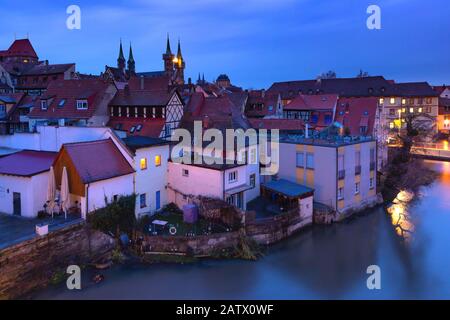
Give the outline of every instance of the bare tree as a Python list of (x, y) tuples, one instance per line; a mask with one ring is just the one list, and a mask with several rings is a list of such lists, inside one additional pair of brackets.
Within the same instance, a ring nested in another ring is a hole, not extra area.
[(335, 79), (337, 76), (335, 71), (331, 70), (328, 71), (328, 72), (320, 74), (317, 78), (318, 79)]

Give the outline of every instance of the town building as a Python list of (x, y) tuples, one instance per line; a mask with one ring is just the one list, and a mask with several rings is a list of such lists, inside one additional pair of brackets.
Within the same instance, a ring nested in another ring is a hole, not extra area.
[(136, 202), (136, 216), (139, 217), (143, 215), (153, 214), (159, 210), (168, 203), (167, 190), (168, 162), (170, 155), (170, 149), (169, 142), (163, 139), (140, 136), (131, 136), (123, 139), (124, 143), (133, 154), (133, 166), (135, 170), (135, 187), (134, 191), (137, 197)]
[(110, 119), (107, 125), (116, 130), (122, 131), (129, 136), (134, 136), (134, 135), (165, 138), (169, 138), (174, 130), (179, 127), (181, 121), (184, 113), (184, 103), (180, 95), (176, 89), (168, 91), (168, 84), (169, 78), (165, 76), (155, 78), (133, 77), (129, 81), (123, 90), (118, 90), (114, 98), (109, 104), (109, 111)]
[(106, 82), (101, 79), (86, 79), (84, 80), (56, 80), (51, 82), (48, 86), (47, 91), (34, 101), (34, 105), (28, 116), (30, 120), (29, 123), (30, 130), (34, 130), (37, 125), (81, 126), (105, 126), (109, 120), (109, 114), (108, 105), (113, 98), (117, 90), (113, 84)]
[(439, 100), (439, 108), (437, 124), (439, 132), (440, 132), (448, 134), (450, 133), (450, 98), (444, 98), (440, 97)]
[(0, 158), (0, 212), (24, 217), (33, 218), (37, 216), (39, 211), (43, 211), (47, 195), (45, 191), (48, 184), (50, 168), (57, 154), (56, 152), (34, 151), (27, 150), (13, 153)]
[(288, 134), (280, 137), (279, 152), (279, 171), (276, 178), (285, 179), (314, 189), (314, 201), (328, 207), (336, 212), (336, 219), (340, 219), (353, 211), (357, 211), (377, 203), (378, 199), (377, 195), (376, 156), (377, 149), (375, 140), (369, 137), (343, 137), (336, 133), (327, 132), (312, 137), (296, 134)]
[[(57, 188), (60, 188), (62, 177), (63, 167), (67, 169), (70, 198), (70, 212), (80, 212), (82, 218), (86, 219), (87, 214), (105, 206), (109, 202), (116, 201), (118, 197), (130, 195), (134, 193), (134, 171), (132, 164), (130, 155), (126, 155), (123, 150), (119, 149), (115, 142), (111, 139), (86, 142), (64, 144), (58, 154), (53, 164)], [(45, 186), (48, 184), (42, 184), (41, 189)]]

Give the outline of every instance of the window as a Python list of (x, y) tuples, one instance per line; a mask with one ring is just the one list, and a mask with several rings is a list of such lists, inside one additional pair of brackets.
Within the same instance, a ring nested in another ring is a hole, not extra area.
[(427, 104), (431, 104), (432, 102), (432, 98), (426, 98), (426, 102)]
[(360, 184), (361, 183), (357, 182), (355, 184), (355, 194), (359, 194), (360, 192)]
[(303, 168), (304, 166), (304, 153), (302, 152), (297, 152), (296, 157), (296, 166), (299, 167)]
[(160, 155), (156, 155), (154, 161), (155, 166), (157, 167), (161, 165), (161, 157)]
[(395, 116), (395, 109), (389, 109), (389, 115), (391, 116)]
[(369, 181), (369, 188), (372, 189), (374, 188), (374, 178), (370, 178)]
[(58, 107), (63, 107), (65, 104), (66, 100), (65, 99), (61, 99), (58, 105)]
[(140, 169), (142, 170), (146, 170), (147, 168), (147, 159), (145, 158), (141, 158), (140, 161)]
[(406, 108), (402, 108), (402, 112), (401, 110), (402, 113), (406, 113)]
[(382, 105), (384, 104), (384, 98), (380, 98), (379, 100), (379, 104)]
[(77, 100), (77, 110), (87, 110), (88, 108), (88, 101), (86, 100)]
[(418, 100), (418, 104), (421, 104), (419, 105), (423, 104), (423, 98), (419, 98)]
[(136, 129), (135, 125), (134, 127), (133, 125), (130, 129), (130, 133), (134, 133)]
[(324, 120), (324, 121), (326, 125), (331, 124), (332, 120), (332, 116), (330, 114), (326, 114)]
[(237, 171), (231, 171), (233, 172), (229, 172), (228, 177), (228, 181), (231, 182), (236, 182), (237, 180)]
[(119, 197), (118, 195), (113, 195), (113, 202), (117, 202)]
[(144, 193), (145, 194), (141, 194), (140, 197), (140, 208), (144, 208), (147, 207), (146, 200), (146, 194)]
[(431, 106), (430, 108), (429, 106), (425, 108), (425, 112), (427, 113), (431, 113)]
[(390, 122), (389, 125), (390, 129), (394, 129), (395, 125), (394, 127), (394, 122)]
[(256, 174), (251, 174), (250, 177), (250, 187), (251, 185), (254, 189), (256, 185)]
[(342, 187), (339, 187), (338, 190), (338, 200), (343, 200), (344, 198), (344, 191)]
[(418, 108), (418, 113), (422, 113), (423, 112), (423, 108), (421, 107)]
[(395, 104), (395, 98), (390, 98), (390, 103), (391, 105)]
[(402, 105), (405, 105), (406, 104), (406, 100), (404, 97), (402, 100)]
[(185, 169), (182, 170), (182, 175), (186, 177), (190, 176), (189, 175), (189, 170)]
[(142, 130), (142, 126), (140, 123), (138, 126), (137, 124), (136, 131), (139, 132)]
[(307, 153), (306, 158), (306, 167), (309, 169), (314, 169), (314, 154), (311, 153)]
[(48, 108), (47, 100), (41, 100), (41, 109), (43, 110), (47, 110)]
[(409, 108), (409, 113), (414, 113), (414, 108), (410, 107), (412, 108)]

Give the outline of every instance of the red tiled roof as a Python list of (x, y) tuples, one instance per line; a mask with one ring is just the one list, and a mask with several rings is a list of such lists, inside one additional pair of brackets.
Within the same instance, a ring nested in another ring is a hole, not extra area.
[[(165, 123), (165, 119), (157, 119), (149, 118), (139, 119), (116, 117), (111, 117), (109, 122), (107, 126), (113, 129), (127, 132), (127, 136), (145, 136), (149, 137), (158, 138), (163, 128)], [(137, 131), (139, 125), (142, 126), (141, 130)], [(131, 132), (131, 128), (135, 127), (134, 132)]]
[(64, 64), (46, 64), (42, 64), (34, 65), (30, 68), (23, 71), (21, 75), (28, 76), (34, 76), (60, 74), (65, 72), (69, 69), (75, 66), (75, 64), (74, 63)]
[[(103, 140), (88, 142), (68, 144), (64, 144), (62, 148), (68, 153), (77, 172), (84, 184), (95, 182), (133, 173), (134, 171), (130, 164), (125, 158), (111, 139)], [(55, 161), (55, 164), (58, 160), (58, 157)]]
[(19, 152), (0, 158), (0, 174), (28, 177), (29, 177), (49, 170), (53, 162), (57, 155), (58, 154), (54, 152), (34, 151), (27, 151), (29, 150)]
[(361, 135), (360, 126), (366, 126), (367, 128), (366, 135), (372, 135), (373, 133), (374, 124), (378, 102), (378, 98), (340, 98), (336, 110), (336, 114), (335, 121), (339, 122), (349, 129), (351, 135)]
[(128, 85), (130, 90), (139, 90), (162, 91), (168, 91), (169, 86), (170, 82), (170, 77), (165, 75), (154, 77), (142, 77), (132, 76), (128, 81)]
[(0, 56), (20, 56), (36, 58), (37, 59), (38, 57), (29, 39), (19, 39), (14, 41), (11, 45), (8, 50), (0, 52)]
[(299, 130), (304, 128), (304, 124), (302, 120), (296, 119), (249, 119), (249, 120), (251, 124), (254, 129), (265, 129), (269, 130), (273, 129), (286, 130)]
[[(59, 119), (87, 119), (93, 116), (98, 106), (103, 99), (105, 92), (110, 85), (102, 80), (100, 79), (86, 79), (82, 80), (56, 80), (49, 83), (46, 93), (34, 102), (34, 107), (28, 116), (32, 118)], [(81, 99), (88, 99), (88, 110), (77, 110), (76, 101)], [(41, 101), (45, 99), (52, 99), (46, 111), (41, 109)], [(65, 100), (63, 106), (60, 106), (61, 101)]]
[(333, 110), (336, 104), (338, 99), (338, 95), (334, 94), (310, 95), (305, 95), (301, 94), (295, 98), (288, 104), (283, 108), (286, 110)]
[(171, 96), (167, 91), (160, 91), (138, 90), (125, 89), (123, 90), (119, 90), (116, 94), (110, 105), (115, 106), (165, 106), (168, 102)]

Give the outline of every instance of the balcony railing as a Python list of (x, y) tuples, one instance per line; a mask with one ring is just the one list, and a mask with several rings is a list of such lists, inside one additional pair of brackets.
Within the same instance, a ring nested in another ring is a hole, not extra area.
[(355, 165), (355, 175), (360, 175), (361, 173), (361, 165), (357, 165), (356, 167)]
[(345, 177), (345, 170), (339, 170), (338, 173), (338, 178), (339, 180), (343, 180)]

